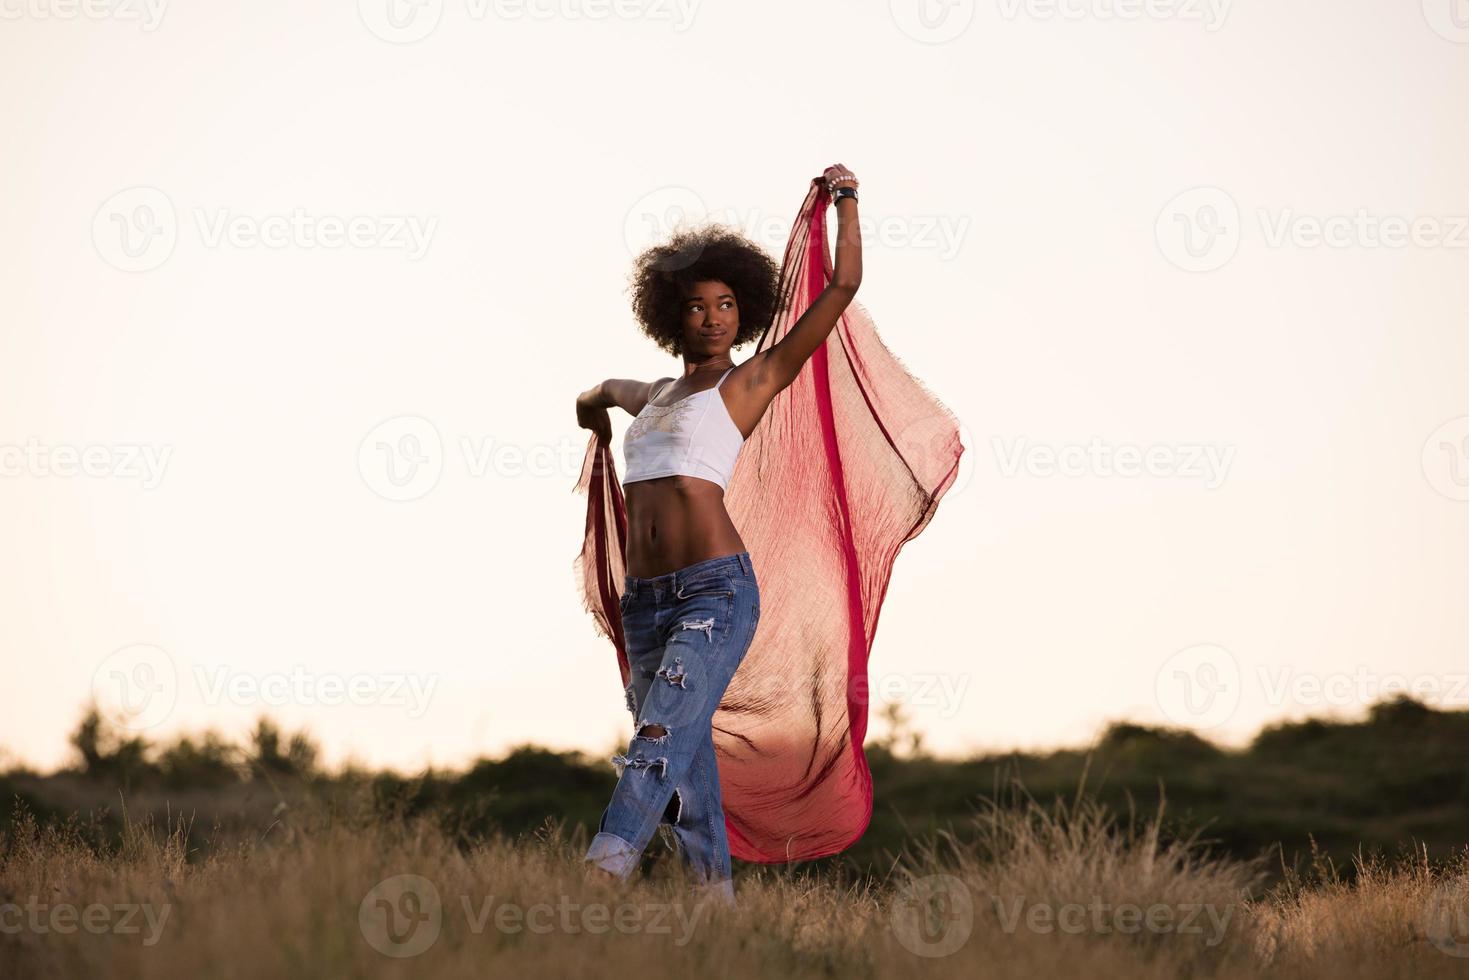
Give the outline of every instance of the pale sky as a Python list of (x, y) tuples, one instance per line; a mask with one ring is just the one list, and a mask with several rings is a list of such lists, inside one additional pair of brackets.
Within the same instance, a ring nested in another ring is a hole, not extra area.
[[(638, 334), (624, 290), (634, 254), (689, 209), (725, 216), (779, 255), (810, 178), (837, 161), (859, 176), (867, 233), (860, 301), (890, 348), (964, 423), (965, 465), (931, 525), (899, 554), (869, 669), (879, 695), (906, 701), (930, 748), (943, 753), (1083, 744), (1111, 720), (1183, 724), (1235, 744), (1268, 721), (1312, 715), (1355, 717), (1399, 680), (1448, 708), (1469, 705), (1469, 184), (1469, 12), (1460, 0), (1335, 5), (1119, 0), (797, 4), (744, 0), (521, 3), (453, 0), (168, 5), (165, 0), (0, 1), (0, 650), (17, 681), (0, 698), (0, 762), (55, 767), (91, 693), (131, 692), (135, 729), (157, 740), (210, 726), (241, 739), (261, 712), (316, 736), (329, 763), (456, 766), (523, 741), (608, 754), (631, 734), (612, 648), (579, 607), (573, 574), (586, 501), (572, 492), (588, 433), (575, 427), (574, 396), (604, 378), (676, 375), (680, 367)], [(627, 415), (613, 414), (618, 465)]]

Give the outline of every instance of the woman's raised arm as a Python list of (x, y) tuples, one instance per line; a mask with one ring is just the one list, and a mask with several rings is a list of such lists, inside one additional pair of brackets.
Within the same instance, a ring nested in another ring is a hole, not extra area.
[[(836, 204), (838, 223), (832, 279), (787, 334), (764, 353), (765, 364), (759, 374), (772, 397), (793, 382), (810, 356), (822, 345), (857, 291), (862, 277), (861, 235), (858, 220), (858, 203), (854, 197), (841, 197)], [(839, 164), (827, 169), (823, 175), (830, 185), (856, 188), (857, 182), (849, 169)]]

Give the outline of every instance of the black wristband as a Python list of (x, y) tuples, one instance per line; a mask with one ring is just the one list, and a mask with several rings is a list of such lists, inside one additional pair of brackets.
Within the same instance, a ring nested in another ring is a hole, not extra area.
[(849, 186), (840, 186), (832, 193), (832, 203), (834, 204), (844, 198), (849, 197), (855, 201), (859, 199), (856, 188)]

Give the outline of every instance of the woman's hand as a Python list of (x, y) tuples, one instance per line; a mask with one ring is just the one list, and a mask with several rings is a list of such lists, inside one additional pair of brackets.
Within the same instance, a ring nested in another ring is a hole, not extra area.
[(847, 186), (856, 189), (859, 183), (850, 169), (839, 163), (825, 169), (822, 178), (825, 182), (828, 193), (834, 193), (837, 188)]
[(606, 408), (590, 405), (579, 396), (577, 400), (577, 419), (579, 427), (592, 430), (596, 435), (599, 443), (610, 443), (611, 437), (610, 415)]

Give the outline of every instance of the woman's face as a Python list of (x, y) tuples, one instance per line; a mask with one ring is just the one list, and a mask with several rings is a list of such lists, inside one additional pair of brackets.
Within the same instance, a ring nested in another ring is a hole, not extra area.
[(683, 307), (683, 346), (685, 353), (698, 353), (707, 355), (725, 353), (730, 349), (739, 327), (738, 309), (732, 289), (720, 280), (708, 280), (694, 283), (686, 292)]

